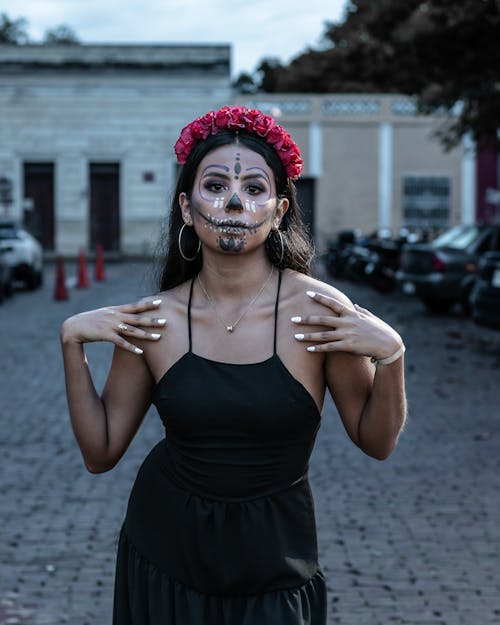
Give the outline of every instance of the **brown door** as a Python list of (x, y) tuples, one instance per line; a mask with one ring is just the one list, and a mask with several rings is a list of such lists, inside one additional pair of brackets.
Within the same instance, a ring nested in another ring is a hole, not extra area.
[(120, 218), (119, 211), (119, 163), (90, 163), (90, 248), (94, 250), (99, 243), (105, 251), (119, 251), (119, 245)]
[(24, 198), (31, 200), (31, 205), (30, 209), (24, 211), (24, 225), (28, 231), (40, 241), (45, 251), (54, 249), (54, 163), (32, 163), (26, 162), (24, 165)]
[(296, 180), (297, 198), (300, 208), (300, 210), (302, 219), (311, 238), (314, 238), (314, 179), (308, 178)]

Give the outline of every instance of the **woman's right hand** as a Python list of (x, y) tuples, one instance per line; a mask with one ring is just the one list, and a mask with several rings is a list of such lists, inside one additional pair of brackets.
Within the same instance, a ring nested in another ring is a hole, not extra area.
[(108, 341), (123, 349), (138, 354), (144, 353), (141, 349), (129, 342), (125, 337), (131, 337), (136, 339), (157, 341), (162, 337), (159, 332), (151, 332), (148, 328), (164, 328), (166, 320), (147, 313), (157, 310), (161, 303), (161, 299), (139, 301), (138, 303), (107, 307), (77, 314), (65, 320), (61, 328), (61, 339), (63, 344), (74, 343), (82, 344), (87, 342)]

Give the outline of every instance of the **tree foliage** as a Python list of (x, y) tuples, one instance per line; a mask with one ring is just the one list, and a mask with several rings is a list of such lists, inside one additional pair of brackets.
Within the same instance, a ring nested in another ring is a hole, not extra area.
[(74, 30), (69, 25), (62, 24), (51, 29), (46, 30), (43, 41), (45, 44), (76, 45), (80, 43), (80, 42)]
[(261, 89), (270, 92), (349, 92), (353, 93), (396, 92), (415, 96), (420, 111), (424, 113), (445, 112), (450, 113), (440, 133), (443, 144), (448, 148), (458, 143), (464, 134), (469, 133), (479, 142), (490, 143), (496, 139), (500, 123), (500, 0), (377, 0), (349, 0), (342, 23), (326, 23), (323, 49), (306, 51), (278, 71), (261, 63), (260, 70), (262, 74)]
[(27, 22), (25, 18), (11, 19), (5, 12), (0, 15), (0, 44), (23, 44), (28, 42), (29, 38), (27, 32)]
[(232, 84), (232, 87), (240, 93), (247, 94), (255, 93), (257, 91), (258, 87), (254, 79), (251, 74), (242, 71)]
[[(27, 30), (28, 22), (25, 18), (20, 18), (12, 19), (5, 13), (0, 14), (0, 44), (21, 45), (31, 43)], [(45, 33), (42, 43), (47, 45), (62, 44), (80, 44), (79, 40), (74, 30), (69, 26), (62, 24), (49, 29)]]

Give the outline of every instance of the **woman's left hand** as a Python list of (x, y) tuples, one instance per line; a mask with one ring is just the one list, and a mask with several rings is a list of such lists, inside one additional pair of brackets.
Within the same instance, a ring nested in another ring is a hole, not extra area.
[(367, 310), (356, 305), (352, 308), (337, 299), (317, 293), (307, 292), (310, 298), (325, 308), (324, 313), (292, 318), (293, 322), (298, 325), (324, 326), (325, 330), (312, 332), (295, 334), (296, 340), (314, 343), (306, 348), (314, 352), (347, 352), (371, 357), (377, 360), (387, 358), (393, 354), (402, 346), (403, 342), (399, 334), (390, 326), (382, 320)]

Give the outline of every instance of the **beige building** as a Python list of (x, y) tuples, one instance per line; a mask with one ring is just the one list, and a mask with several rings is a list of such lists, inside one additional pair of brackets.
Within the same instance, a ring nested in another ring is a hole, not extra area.
[(0, 212), (24, 220), (43, 242), (46, 251), (75, 255), (81, 247), (91, 250), (100, 242), (110, 254), (147, 255), (153, 248), (174, 187), (177, 168), (173, 147), (181, 127), (198, 115), (229, 102), (257, 107), (276, 116), (301, 147), (306, 168), (297, 186), (303, 210), (320, 250), (339, 230), (354, 228), (367, 232), (384, 227), (396, 232), (402, 227), (441, 227), (475, 219), (475, 155), (463, 147), (446, 154), (431, 134), (440, 120), (416, 116), (411, 99), (390, 95), (269, 95), (243, 96), (232, 93), (230, 85), (230, 46), (220, 45), (111, 46), (99, 45), (63, 46), (0, 46)]
[(250, 98), (239, 98), (238, 103), (259, 108), (278, 117), (300, 146), (306, 164), (298, 188), (306, 219), (310, 222), (319, 248), (338, 231), (345, 229), (358, 229), (365, 233), (380, 229), (388, 229), (397, 234), (403, 227), (440, 229), (457, 223), (474, 221), (475, 215), (475, 156), (472, 147), (464, 145), (446, 154), (432, 134), (443, 120), (417, 115), (412, 100), (401, 95), (271, 95), (267, 94)]

